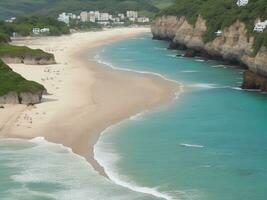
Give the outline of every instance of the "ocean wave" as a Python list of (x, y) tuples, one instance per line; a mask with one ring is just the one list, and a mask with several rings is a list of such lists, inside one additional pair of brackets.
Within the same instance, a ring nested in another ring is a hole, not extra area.
[(225, 68), (225, 65), (213, 65), (215, 66), (210, 66), (213, 68)]
[(29, 140), (29, 141), (37, 144), (46, 144), (49, 142), (43, 137), (37, 137), (35, 138)]
[(204, 146), (203, 145), (189, 144), (185, 143), (181, 143), (180, 146), (185, 147), (199, 148), (204, 148)]
[(168, 57), (177, 58), (176, 54), (167, 54)]
[[(159, 191), (159, 188), (157, 187), (152, 188), (148, 187), (139, 186), (135, 183), (129, 180), (125, 180), (128, 178), (124, 176), (122, 178), (117, 171), (115, 166), (116, 164), (120, 159), (118, 155), (113, 149), (112, 151), (112, 144), (108, 142), (109, 143), (104, 143), (100, 138), (96, 145), (95, 144), (94, 152), (95, 158), (104, 169), (106, 173), (111, 180), (118, 185), (122, 186), (131, 190), (137, 192), (150, 195), (168, 200), (174, 200), (175, 198), (165, 193)], [(102, 135), (108, 130), (104, 130), (101, 135)], [(114, 125), (110, 127), (114, 127), (116, 125)]]
[(125, 71), (138, 73), (143, 74), (148, 74), (157, 76), (162, 78), (168, 81), (170, 81), (181, 85), (181, 83), (175, 80), (171, 79), (168, 78), (158, 73), (146, 71), (142, 71), (136, 70), (125, 68), (116, 67), (112, 64), (108, 62), (104, 61), (100, 58), (100, 55), (96, 55), (94, 58), (96, 59), (94, 60), (100, 64), (106, 65), (106, 66), (110, 67), (115, 70)]
[(137, 114), (130, 117), (129, 119), (134, 121), (138, 121), (143, 120), (144, 114), (147, 112), (145, 111), (143, 112), (141, 112)]
[(195, 61), (200, 62), (205, 62), (205, 60), (201, 59), (195, 59)]
[(186, 70), (184, 71), (180, 71), (183, 73), (196, 73), (200, 71), (190, 70)]
[[(148, 199), (149, 196), (138, 192), (134, 192), (124, 187), (119, 186), (99, 175), (87, 161), (82, 157), (71, 152), (69, 153), (57, 153), (60, 152), (66, 151), (66, 147), (53, 143), (48, 142), (43, 138), (39, 137), (31, 140), (23, 140), (17, 139), (13, 141), (0, 141), (0, 145), (10, 142), (31, 147), (18, 151), (16, 145), (14, 148), (9, 146), (9, 152), (7, 156), (11, 160), (5, 160), (4, 166), (12, 166), (8, 168), (9, 173), (5, 175), (10, 186), (4, 193), (0, 191), (0, 195), (4, 200), (5, 194), (10, 199), (17, 199), (21, 198), (26, 199), (45, 198), (61, 200), (84, 199), (89, 199), (93, 200), (100, 199), (109, 199), (111, 196), (113, 200), (132, 199)], [(34, 143), (37, 149), (31, 148)], [(2, 151), (0, 151), (0, 155), (2, 155)], [(15, 182), (16, 187), (13, 187)]]
[(163, 51), (168, 50), (166, 48), (156, 47), (154, 47), (155, 50), (159, 50)]
[(240, 91), (243, 90), (243, 89), (239, 87), (227, 86), (220, 85), (216, 84), (204, 83), (200, 83), (196, 84), (193, 84), (189, 86), (192, 87), (206, 89), (229, 89), (236, 90)]
[(217, 85), (217, 84), (203, 83), (199, 83), (191, 85), (191, 87), (201, 88), (206, 89), (210, 89), (223, 88)]

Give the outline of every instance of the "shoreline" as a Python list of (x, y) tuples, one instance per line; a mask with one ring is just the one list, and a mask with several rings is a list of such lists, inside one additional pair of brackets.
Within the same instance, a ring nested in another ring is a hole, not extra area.
[[(115, 29), (101, 32), (85, 33), (79, 33), (68, 36), (20, 40), (14, 43), (42, 49), (55, 54), (55, 57), (59, 64), (48, 66), (38, 66), (10, 65), (14, 71), (18, 72), (28, 79), (37, 81), (45, 85), (51, 95), (45, 97), (43, 103), (37, 105), (32, 108), (26, 108), (21, 114), (13, 125), (8, 125), (5, 129), (4, 133), (0, 129), (0, 136), (30, 139), (38, 137), (43, 137), (50, 142), (61, 144), (72, 149), (73, 152), (85, 158), (99, 174), (107, 176), (104, 170), (94, 158), (94, 146), (103, 130), (138, 113), (167, 103), (171, 101), (175, 92), (179, 89), (178, 85), (151, 74), (143, 74), (113, 69), (96, 62), (92, 56), (97, 49), (113, 42), (132, 37), (148, 32), (148, 29), (137, 28)], [(49, 77), (42, 82), (39, 79), (44, 80), (44, 72), (51, 71), (54, 77), (50, 81)], [(25, 118), (30, 117), (31, 124), (26, 123)]]

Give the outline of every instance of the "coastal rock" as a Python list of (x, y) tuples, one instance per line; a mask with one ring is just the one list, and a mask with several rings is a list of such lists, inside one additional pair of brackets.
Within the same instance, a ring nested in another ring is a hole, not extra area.
[(256, 74), (248, 70), (244, 73), (244, 79), (242, 87), (244, 89), (259, 89), (259, 90), (267, 92), (267, 78), (263, 76)]
[[(154, 38), (157, 39), (170, 40), (171, 44), (170, 47), (179, 49), (184, 46), (183, 50), (187, 49), (185, 56), (202, 56), (215, 59), (220, 59), (225, 61), (228, 63), (233, 63), (240, 64), (248, 68), (252, 72), (262, 77), (267, 77), (267, 51), (264, 47), (254, 57), (253, 52), (254, 38), (247, 35), (247, 30), (245, 24), (239, 21), (224, 29), (222, 35), (217, 37), (212, 41), (204, 44), (203, 36), (207, 29), (206, 21), (199, 15), (194, 25), (192, 25), (183, 17), (178, 18), (173, 16), (163, 16), (157, 18), (153, 24), (151, 30)], [(243, 83), (244, 87), (249, 84)]]
[(0, 103), (3, 104), (23, 104), (27, 105), (40, 103), (43, 95), (44, 91), (40, 91), (36, 92), (33, 92), (35, 93), (29, 92), (10, 92), (2, 96), (0, 96)]
[(46, 65), (55, 64), (55, 58), (53, 57), (38, 57), (40, 56), (35, 57), (31, 56), (22, 57), (20, 56), (16, 57), (8, 56), (2, 56), (0, 59), (2, 59), (5, 63), (10, 64), (18, 64), (23, 63), (27, 65)]

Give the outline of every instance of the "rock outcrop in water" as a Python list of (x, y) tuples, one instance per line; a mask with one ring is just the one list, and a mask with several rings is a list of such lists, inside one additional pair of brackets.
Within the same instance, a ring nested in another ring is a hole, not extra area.
[(249, 70), (244, 75), (243, 88), (252, 89), (260, 89), (267, 92), (266, 82), (267, 80), (267, 49), (263, 46), (256, 55), (253, 55), (254, 49), (253, 50), (254, 41), (254, 37), (248, 37), (247, 30), (245, 24), (239, 21), (237, 21), (229, 27), (225, 28), (220, 36), (216, 37), (213, 41), (204, 44), (203, 37), (204, 34), (207, 30), (206, 22), (200, 15), (197, 19), (196, 23), (192, 26), (185, 17), (178, 18), (174, 16), (161, 16), (156, 19), (151, 28), (154, 39), (167, 40), (171, 41), (170, 47), (178, 49), (186, 50), (185, 56), (201, 56), (216, 59), (220, 59), (232, 63), (240, 64)]

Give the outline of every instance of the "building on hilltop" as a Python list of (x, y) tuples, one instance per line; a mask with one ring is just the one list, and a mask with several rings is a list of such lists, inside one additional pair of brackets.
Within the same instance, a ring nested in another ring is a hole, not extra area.
[(88, 20), (91, 22), (95, 23), (96, 21), (96, 16), (94, 11), (90, 11), (88, 14)]
[(249, 2), (249, 0), (238, 0), (237, 3), (237, 4), (239, 7), (247, 5)]
[(50, 29), (45, 27), (46, 28), (39, 29), (41, 28), (34, 28), (33, 27), (32, 32), (34, 35), (38, 35), (42, 33), (42, 34), (47, 33), (51, 32), (50, 31)]
[(147, 17), (139, 17), (137, 20), (138, 23), (149, 23), (150, 21), (151, 20)]
[(80, 18), (82, 22), (87, 22), (88, 20), (88, 15), (87, 11), (84, 11), (80, 13)]
[(69, 24), (70, 19), (69, 14), (68, 16), (65, 12), (60, 14), (59, 15), (57, 19), (59, 21), (66, 23), (68, 26)]
[(267, 26), (267, 20), (263, 21), (265, 22), (258, 21), (260, 22), (256, 23), (253, 31), (258, 32), (263, 32)]
[(33, 28), (32, 33), (36, 35), (40, 34), (40, 28)]
[(98, 19), (98, 21), (109, 21), (110, 17), (109, 13), (100, 13), (100, 15)]
[(118, 16), (121, 20), (125, 20), (125, 15), (121, 13), (119, 13)]
[(133, 18), (138, 18), (138, 12), (136, 11), (127, 11), (126, 14), (127, 18), (130, 18), (128, 19)]

